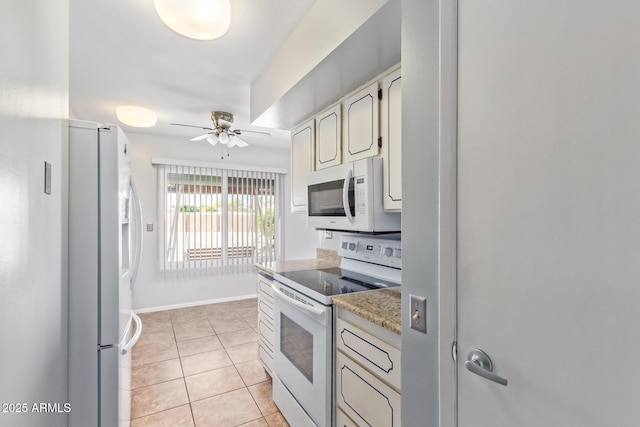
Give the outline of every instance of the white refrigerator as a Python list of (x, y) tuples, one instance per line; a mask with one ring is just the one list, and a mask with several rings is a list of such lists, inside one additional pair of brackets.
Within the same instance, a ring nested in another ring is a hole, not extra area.
[(68, 207), (69, 321), (69, 401), (71, 405), (69, 427), (108, 427), (129, 425), (131, 398), (131, 349), (139, 336), (142, 326), (138, 318), (132, 311), (132, 294), (140, 258), (142, 240), (141, 225), (141, 212), (130, 176), (128, 141), (121, 129), (116, 126), (70, 120), (68, 152)]

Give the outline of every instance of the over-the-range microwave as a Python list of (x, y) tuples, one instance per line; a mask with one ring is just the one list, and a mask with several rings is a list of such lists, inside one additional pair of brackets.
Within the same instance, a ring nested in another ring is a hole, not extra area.
[(352, 231), (350, 232), (397, 232), (401, 230), (401, 214), (397, 212), (385, 212), (383, 205), (383, 170), (381, 158), (368, 158), (309, 173), (307, 180), (308, 204), (308, 225), (318, 229)]

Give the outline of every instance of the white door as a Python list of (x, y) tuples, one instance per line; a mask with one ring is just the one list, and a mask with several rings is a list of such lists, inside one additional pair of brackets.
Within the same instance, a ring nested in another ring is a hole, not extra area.
[[(458, 233), (458, 423), (459, 427), (594, 426), (630, 426), (640, 424), (640, 370), (633, 367), (640, 350), (640, 111), (640, 1), (567, 1), (459, 0)], [(485, 351), (493, 361), (494, 373), (509, 380), (504, 387), (465, 369), (467, 354), (476, 347)]]

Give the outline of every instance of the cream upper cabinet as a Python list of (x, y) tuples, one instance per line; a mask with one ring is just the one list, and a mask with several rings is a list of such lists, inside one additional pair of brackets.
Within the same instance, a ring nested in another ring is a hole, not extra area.
[(316, 127), (316, 131), (315, 166), (316, 170), (322, 169), (340, 164), (342, 160), (341, 131), (341, 105), (339, 103), (315, 117)]
[(383, 185), (385, 210), (400, 211), (402, 206), (402, 134), (401, 111), (401, 70), (398, 69), (384, 78), (382, 82), (382, 92), (380, 124), (382, 144), (383, 172), (384, 181)]
[(291, 211), (295, 213), (305, 213), (307, 210), (307, 192), (306, 181), (308, 173), (314, 170), (314, 153), (315, 131), (314, 119), (312, 119), (295, 128), (292, 132), (291, 163)]
[(343, 162), (349, 162), (378, 155), (379, 151), (378, 141), (379, 135), (379, 114), (378, 81), (361, 90), (343, 101), (343, 112), (344, 116), (343, 131)]

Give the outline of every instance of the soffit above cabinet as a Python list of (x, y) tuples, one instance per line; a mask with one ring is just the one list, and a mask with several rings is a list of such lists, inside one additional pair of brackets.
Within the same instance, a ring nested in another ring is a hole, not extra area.
[[(400, 0), (387, 0), (361, 25), (307, 73), (296, 82), (284, 82), (286, 73), (269, 72), (269, 66), (265, 71), (251, 86), (251, 125), (282, 129), (290, 129), (382, 73), (400, 62), (401, 42), (401, 27)], [(272, 88), (280, 87), (281, 95), (275, 94)], [(327, 22), (326, 31), (331, 31), (331, 23)], [(297, 58), (290, 57), (289, 60), (293, 65)]]

